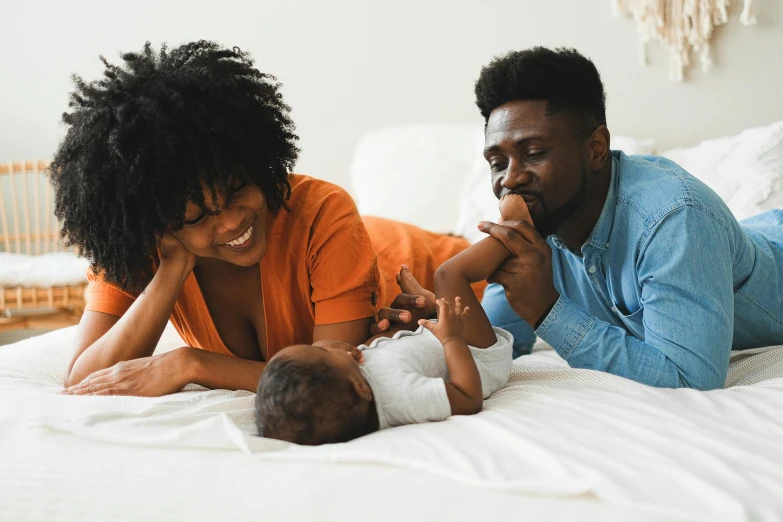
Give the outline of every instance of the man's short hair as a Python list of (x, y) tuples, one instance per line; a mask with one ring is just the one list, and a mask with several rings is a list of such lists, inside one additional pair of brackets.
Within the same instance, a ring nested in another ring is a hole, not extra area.
[(544, 47), (535, 47), (513, 52), (495, 58), (483, 68), (475, 86), (476, 102), (486, 122), (494, 109), (509, 102), (520, 100), (545, 100), (547, 104), (547, 114), (566, 114), (573, 119), (579, 137), (585, 138), (600, 125), (606, 125), (605, 106), (605, 94), (599, 73), (592, 61), (570, 48), (549, 49)]
[(361, 399), (354, 390), (352, 384), (342, 377), (329, 365), (323, 362), (311, 362), (274, 356), (266, 366), (257, 393), (255, 403), (256, 422), (259, 436), (307, 445), (346, 442), (364, 434), (366, 417), (357, 414)]

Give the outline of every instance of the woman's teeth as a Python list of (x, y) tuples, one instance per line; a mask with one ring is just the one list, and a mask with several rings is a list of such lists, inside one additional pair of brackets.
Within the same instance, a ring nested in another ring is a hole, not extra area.
[(236, 247), (244, 245), (250, 238), (252, 234), (253, 230), (253, 226), (250, 226), (245, 232), (242, 236), (225, 244), (226, 246)]

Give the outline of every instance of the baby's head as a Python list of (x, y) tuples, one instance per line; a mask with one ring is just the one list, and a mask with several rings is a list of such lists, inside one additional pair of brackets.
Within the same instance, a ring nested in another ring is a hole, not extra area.
[(372, 392), (352, 353), (353, 347), (340, 341), (320, 341), (312, 345), (293, 345), (282, 350), (270, 360), (265, 369), (256, 396), (256, 422), (261, 436), (307, 445), (344, 442), (368, 433), (369, 408), (372, 401)]

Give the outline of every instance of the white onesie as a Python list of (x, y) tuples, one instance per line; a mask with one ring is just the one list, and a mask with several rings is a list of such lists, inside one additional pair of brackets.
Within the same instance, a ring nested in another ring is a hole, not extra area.
[[(445, 420), (452, 414), (444, 383), (449, 380), (443, 345), (429, 330), (420, 327), (415, 332), (403, 331), (397, 333), (391, 338), (378, 338), (368, 346), (364, 345), (359, 346), (365, 360), (360, 369), (372, 389), (379, 419), (380, 429), (401, 425)], [(511, 373), (513, 336), (508, 332), (499, 328), (493, 328), (497, 337), (496, 344), (486, 349), (470, 347), (481, 378), (483, 397), (487, 398), (506, 384)]]

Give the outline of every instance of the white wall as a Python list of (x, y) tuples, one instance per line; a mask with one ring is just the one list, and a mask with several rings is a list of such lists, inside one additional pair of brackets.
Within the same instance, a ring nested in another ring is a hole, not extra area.
[(303, 151), (297, 171), (346, 184), (353, 148), (362, 132), (390, 125), (417, 122), (481, 122), (473, 101), (473, 85), (480, 69), (496, 53), (537, 45), (571, 45), (593, 59), (601, 72), (608, 92), (608, 122), (612, 133), (656, 138), (663, 149), (783, 119), (783, 1), (755, 0), (760, 25), (744, 28), (737, 21), (741, 0), (735, 0), (730, 24), (718, 29), (714, 49), (716, 68), (709, 76), (695, 70), (686, 84), (669, 83), (667, 54), (656, 45), (651, 48), (652, 67), (639, 66), (637, 38), (632, 20), (611, 17), (611, 0), (305, 0), (221, 1), (189, 0), (63, 1), (0, 0), (0, 160), (49, 158), (64, 131), (58, 119), (67, 106), (70, 73), (77, 72), (89, 80), (101, 73), (100, 53), (116, 61), (119, 51), (138, 50), (146, 40), (174, 45), (193, 39), (210, 39), (251, 51), (260, 69), (277, 75), (284, 85), (283, 95), (292, 107)]

